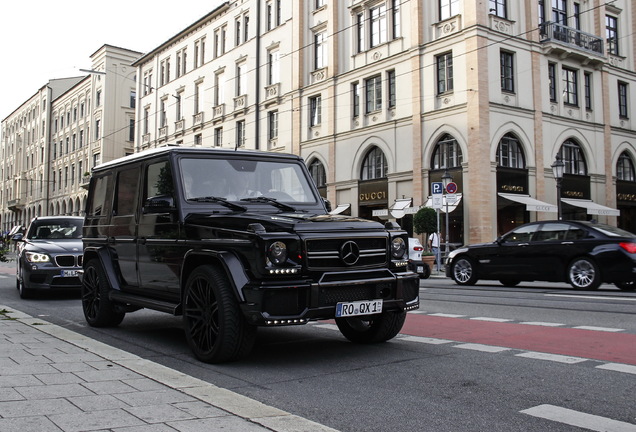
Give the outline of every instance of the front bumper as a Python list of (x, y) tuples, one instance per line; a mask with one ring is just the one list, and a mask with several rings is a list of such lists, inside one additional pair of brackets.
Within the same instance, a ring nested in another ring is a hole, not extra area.
[(77, 274), (81, 267), (74, 267), (62, 268), (48, 264), (30, 264), (23, 266), (22, 271), (23, 282), (28, 289), (77, 289), (81, 288), (81, 283)]
[(240, 305), (250, 324), (257, 325), (285, 325), (304, 324), (312, 320), (334, 319), (338, 302), (347, 302), (383, 299), (383, 311), (405, 311), (419, 308), (419, 274), (411, 272), (395, 273), (385, 269), (379, 270), (333, 273), (324, 273), (319, 281), (303, 280), (290, 281), (286, 283), (247, 285), (243, 290), (246, 301)]

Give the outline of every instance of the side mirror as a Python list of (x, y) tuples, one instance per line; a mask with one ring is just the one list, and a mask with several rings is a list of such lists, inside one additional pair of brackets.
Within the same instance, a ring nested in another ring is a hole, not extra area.
[(13, 235), (11, 239), (12, 241), (17, 242), (22, 241), (23, 239), (24, 234), (22, 233), (17, 233)]
[(158, 196), (150, 197), (145, 201), (143, 211), (144, 214), (148, 214), (165, 213), (177, 210), (176, 209), (173, 197), (166, 195), (160, 195)]
[(331, 212), (332, 210), (332, 206), (330, 201), (326, 199), (323, 198), (323, 202), (328, 212)]

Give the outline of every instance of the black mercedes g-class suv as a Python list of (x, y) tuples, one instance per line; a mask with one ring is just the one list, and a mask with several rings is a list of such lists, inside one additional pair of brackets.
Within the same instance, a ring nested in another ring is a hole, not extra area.
[(351, 341), (362, 343), (381, 342), (391, 339), (401, 330), (407, 311), (419, 307), (419, 277), (407, 269), (408, 258), (407, 233), (394, 223), (383, 224), (348, 216), (330, 215), (301, 158), (287, 154), (169, 146), (142, 152), (97, 166), (92, 171), (83, 232), (84, 258), (82, 281), (82, 305), (86, 320), (92, 326), (118, 326), (127, 312), (147, 308), (183, 316), (186, 338), (196, 357), (205, 362), (217, 363), (237, 359), (249, 353), (254, 343), (258, 326), (283, 326), (304, 324), (311, 320), (334, 319), (342, 334)]

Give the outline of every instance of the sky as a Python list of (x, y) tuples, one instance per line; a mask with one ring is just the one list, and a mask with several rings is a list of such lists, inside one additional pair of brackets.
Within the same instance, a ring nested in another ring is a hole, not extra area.
[(224, 0), (181, 0), (177, 1), (155, 0), (109, 0), (105, 2), (87, 2), (83, 0), (19, 0), (15, 1), (3, 1), (0, 5), (0, 121), (4, 119), (34, 94), (51, 79), (86, 75), (78, 69), (91, 69), (90, 56), (105, 44), (147, 53), (216, 8)]

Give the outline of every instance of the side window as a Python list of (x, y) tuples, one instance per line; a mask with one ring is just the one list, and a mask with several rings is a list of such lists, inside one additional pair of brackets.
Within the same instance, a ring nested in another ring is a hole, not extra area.
[(586, 237), (586, 233), (584, 229), (575, 227), (570, 227), (570, 228), (567, 232), (565, 238), (565, 240), (577, 240), (582, 239)]
[(92, 185), (92, 194), (89, 194), (90, 200), (87, 205), (86, 212), (87, 216), (105, 216), (109, 214), (110, 210), (110, 199), (106, 198), (110, 196), (109, 191), (110, 190), (112, 194), (112, 186), (112, 175), (108, 174), (103, 176), (95, 178)]
[(174, 197), (174, 184), (169, 162), (167, 161), (160, 161), (162, 162), (154, 163), (148, 166), (146, 175), (144, 188), (145, 194), (143, 198), (144, 201), (151, 197), (162, 196)]
[(559, 223), (547, 223), (541, 226), (541, 230), (537, 232), (537, 233), (533, 239), (533, 241), (557, 241), (564, 240), (568, 231), (569, 226), (567, 224)]
[(507, 235), (504, 239), (504, 243), (516, 243), (529, 242), (537, 230), (540, 225), (532, 225), (528, 226), (523, 226), (516, 229)]
[(115, 213), (117, 216), (130, 215), (135, 214), (138, 198), (139, 168), (134, 168), (120, 171), (117, 180), (117, 188), (115, 204)]

